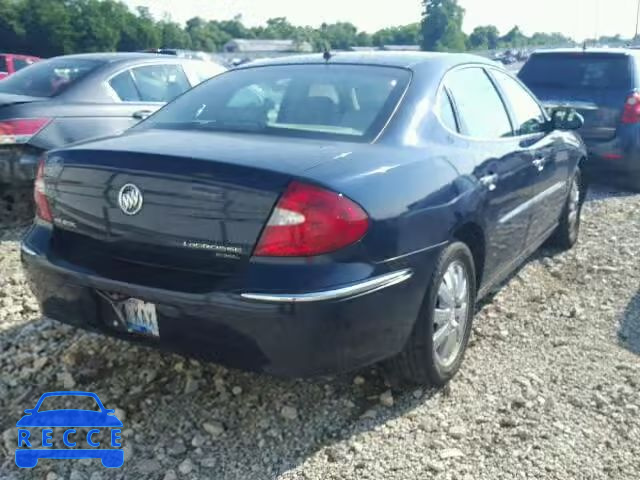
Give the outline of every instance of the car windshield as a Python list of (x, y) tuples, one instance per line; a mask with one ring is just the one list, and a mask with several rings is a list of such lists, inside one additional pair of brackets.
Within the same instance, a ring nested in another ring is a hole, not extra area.
[(570, 54), (537, 54), (532, 56), (519, 73), (519, 77), (529, 86), (544, 86), (570, 89), (575, 88), (595, 88), (599, 89), (612, 88), (625, 88), (631, 85), (631, 77), (628, 58), (623, 55), (606, 55), (586, 54), (578, 52)]
[(60, 94), (80, 79), (105, 63), (100, 60), (70, 59), (59, 58), (35, 63), (12, 75), (0, 83), (0, 93), (6, 93), (37, 97), (53, 97)]
[(66, 409), (86, 410), (91, 411), (100, 411), (99, 405), (93, 397), (85, 395), (60, 395), (56, 396), (50, 396), (45, 398), (39, 408), (37, 412)]
[(410, 72), (401, 68), (347, 65), (288, 65), (257, 67), (237, 70), (218, 76), (179, 98), (137, 128), (152, 128), (239, 132), (311, 138), (347, 139), (354, 141), (370, 141), (381, 131), (398, 103), (410, 79)]

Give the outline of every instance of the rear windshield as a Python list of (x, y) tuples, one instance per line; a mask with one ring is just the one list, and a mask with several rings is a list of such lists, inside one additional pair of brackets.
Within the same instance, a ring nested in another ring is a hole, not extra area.
[(35, 63), (8, 77), (0, 83), (0, 92), (37, 97), (53, 97), (60, 94), (80, 79), (105, 63), (97, 60), (66, 59), (62, 58)]
[(632, 82), (628, 57), (623, 55), (599, 55), (576, 53), (574, 54), (534, 54), (521, 70), (519, 76), (527, 86), (542, 86), (564, 88), (591, 88), (595, 89), (618, 88), (629, 88)]
[(370, 141), (380, 132), (398, 103), (410, 79), (410, 72), (400, 68), (346, 65), (287, 65), (260, 67), (236, 70), (218, 76), (184, 95), (141, 124), (138, 128), (195, 129), (210, 131), (225, 131), (311, 138), (347, 139), (354, 141)]

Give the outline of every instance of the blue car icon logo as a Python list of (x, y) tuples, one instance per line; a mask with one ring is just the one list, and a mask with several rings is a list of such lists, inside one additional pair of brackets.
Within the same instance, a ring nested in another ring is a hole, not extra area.
[[(60, 391), (46, 393), (42, 395), (34, 408), (25, 410), (26, 415), (17, 422), (18, 432), (18, 447), (15, 452), (15, 464), (21, 468), (32, 468), (36, 466), (39, 459), (100, 459), (104, 467), (117, 468), (123, 466), (124, 454), (120, 444), (122, 423), (115, 415), (115, 410), (106, 409), (95, 393), (78, 391)], [(40, 411), (43, 401), (49, 397), (89, 397), (95, 400), (99, 410), (62, 409)], [(65, 429), (60, 439), (66, 448), (53, 448), (53, 428), (57, 431)], [(75, 428), (90, 428), (85, 436), (80, 434)], [(85, 443), (91, 448), (73, 448)], [(108, 442), (104, 438), (104, 430), (108, 431)], [(41, 431), (41, 435), (36, 435), (36, 430)], [(103, 438), (100, 442), (97, 437)]]

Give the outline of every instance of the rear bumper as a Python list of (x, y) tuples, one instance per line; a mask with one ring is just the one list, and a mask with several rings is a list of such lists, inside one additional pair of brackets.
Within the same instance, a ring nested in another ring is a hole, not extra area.
[[(246, 292), (213, 292), (205, 294), (194, 294), (155, 289), (111, 280), (75, 270), (71, 265), (57, 264), (31, 244), (28, 233), (22, 245), (22, 260), (33, 291), (40, 302), (44, 316), (76, 326), (105, 333), (112, 336), (238, 368), (285, 376), (301, 377), (343, 372), (366, 366), (394, 355), (402, 350), (411, 332), (422, 302), (426, 285), (441, 247), (435, 247), (386, 264), (371, 277), (326, 290), (292, 294), (266, 294)], [(159, 338), (149, 338), (130, 333), (115, 326), (113, 309), (96, 291), (107, 291), (155, 303), (158, 317)]]
[(634, 183), (640, 186), (640, 126), (632, 125), (624, 125), (619, 128), (616, 137), (609, 141), (595, 141), (585, 140), (589, 157), (585, 165), (588, 174), (592, 176), (594, 180), (611, 181), (621, 181)]

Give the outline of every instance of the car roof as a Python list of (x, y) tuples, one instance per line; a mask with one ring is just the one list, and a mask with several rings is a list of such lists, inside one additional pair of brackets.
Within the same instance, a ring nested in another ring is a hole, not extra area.
[[(157, 59), (166, 60), (168, 56), (155, 53), (135, 52), (110, 52), (106, 53), (94, 53), (76, 54), (54, 57), (51, 59), (67, 59), (90, 60), (98, 60), (110, 63), (143, 60), (148, 60)], [(177, 58), (180, 60), (186, 60), (188, 59), (183, 59)]]
[(579, 47), (574, 48), (552, 49), (539, 49), (534, 51), (533, 55), (565, 54), (584, 54), (586, 55), (593, 54), (604, 55), (602, 54), (617, 55), (638, 55), (638, 52), (624, 48), (607, 48), (597, 47), (591, 48), (587, 47), (586, 49)]
[(19, 57), (36, 58), (40, 58), (34, 55), (22, 54), (6, 52), (0, 52), (0, 56), (8, 56)]
[[(371, 65), (406, 68), (412, 70), (424, 65), (446, 69), (462, 64), (479, 63), (490, 65), (499, 65), (492, 60), (479, 56), (467, 54), (460, 54), (429, 52), (413, 52), (372, 51), (367, 52), (333, 52), (328, 64)], [(237, 67), (237, 69), (253, 68), (259, 66), (314, 64), (326, 64), (323, 53), (314, 54), (296, 55), (258, 60)]]

